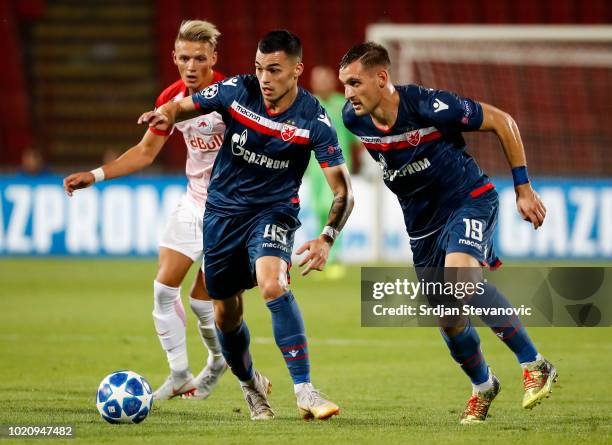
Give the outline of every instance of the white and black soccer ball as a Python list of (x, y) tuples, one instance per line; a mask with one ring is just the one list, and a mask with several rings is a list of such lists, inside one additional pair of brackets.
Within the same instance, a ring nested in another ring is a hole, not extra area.
[(147, 417), (152, 408), (153, 398), (151, 386), (144, 377), (132, 371), (126, 370), (114, 372), (105, 377), (101, 382), (98, 389), (96, 397), (96, 405), (99, 412), (103, 419), (112, 424), (123, 423), (140, 423)]

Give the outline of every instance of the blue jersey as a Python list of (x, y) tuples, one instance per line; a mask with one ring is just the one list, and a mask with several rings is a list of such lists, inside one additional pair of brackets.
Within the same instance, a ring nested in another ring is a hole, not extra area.
[(360, 139), (370, 154), (382, 167), (385, 184), (397, 195), (403, 211), (407, 230), (411, 238), (419, 238), (435, 231), (442, 227), (451, 214), (469, 194), (476, 195), (487, 190), (493, 186), (472, 157), (466, 153), (466, 145), (461, 132), (475, 130), (481, 127), (483, 116), (481, 104), (446, 91), (432, 90), (415, 85), (395, 86), (400, 96), (397, 119), (392, 128), (386, 132), (376, 127), (369, 115), (357, 116), (349, 102), (344, 106), (343, 115), (345, 126)]
[(225, 138), (213, 167), (206, 208), (227, 215), (244, 214), (282, 203), (299, 202), (298, 192), (312, 149), (321, 167), (330, 167), (345, 163), (337, 140), (336, 133), (325, 111), (311, 94), (300, 88), (294, 103), (285, 111), (279, 114), (270, 114), (267, 110), (255, 75), (242, 75), (214, 84), (191, 96), (196, 107), (204, 114), (215, 111), (220, 113), (226, 126)]

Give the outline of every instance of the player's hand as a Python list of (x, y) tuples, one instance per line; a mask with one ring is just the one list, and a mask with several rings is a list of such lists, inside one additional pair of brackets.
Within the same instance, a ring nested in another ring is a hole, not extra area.
[(307, 275), (312, 270), (322, 271), (327, 261), (331, 246), (327, 239), (320, 235), (318, 238), (308, 241), (301, 246), (296, 252), (298, 256), (308, 250), (308, 254), (299, 262), (299, 267), (306, 265), (306, 267), (301, 274), (303, 276)]
[(138, 120), (138, 124), (146, 123), (150, 127), (154, 127), (159, 130), (164, 131), (168, 131), (172, 126), (170, 119), (167, 115), (157, 110), (145, 112), (141, 115)]
[(546, 214), (546, 209), (540, 197), (533, 189), (529, 183), (518, 186), (515, 188), (517, 197), (516, 201), (518, 211), (524, 220), (531, 222), (536, 230), (543, 224)]
[(64, 178), (63, 183), (64, 188), (68, 196), (72, 196), (73, 192), (76, 190), (86, 188), (92, 185), (95, 181), (94, 175), (90, 172), (79, 172), (70, 175)]

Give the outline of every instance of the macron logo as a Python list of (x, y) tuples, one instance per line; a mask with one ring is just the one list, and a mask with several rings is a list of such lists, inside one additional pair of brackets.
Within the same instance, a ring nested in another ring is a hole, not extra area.
[(291, 356), (295, 358), (299, 352), (298, 350), (290, 350), (292, 351), (288, 351), (288, 352)]
[(433, 105), (434, 111), (434, 113), (436, 113), (440, 111), (446, 110), (449, 108), (448, 105), (441, 101), (440, 99), (436, 98)]
[(317, 119), (318, 120), (324, 123), (329, 127), (331, 127), (331, 123), (328, 116), (324, 113), (322, 115), (321, 113)]
[(233, 77), (223, 82), (223, 86), (224, 85), (236, 87), (237, 85), (238, 79), (237, 77)]

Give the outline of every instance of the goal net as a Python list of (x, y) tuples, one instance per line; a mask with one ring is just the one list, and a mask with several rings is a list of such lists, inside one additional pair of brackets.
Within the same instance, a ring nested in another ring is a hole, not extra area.
[[(612, 26), (437, 26), (415, 25), (370, 25), (367, 31), (367, 38), (382, 44), (390, 51), (394, 83), (416, 83), (429, 88), (446, 89), (477, 100), (489, 103), (511, 114), (517, 122), (526, 148), (530, 172), (537, 175), (612, 177)], [(468, 147), (485, 171), (491, 175), (508, 176), (509, 170), (495, 135), (467, 134)]]

